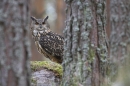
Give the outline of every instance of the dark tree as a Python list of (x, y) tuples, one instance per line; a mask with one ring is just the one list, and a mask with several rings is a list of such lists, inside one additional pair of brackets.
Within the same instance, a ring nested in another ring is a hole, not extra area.
[(64, 31), (65, 39), (64, 52), (64, 56), (63, 65), (64, 71), (62, 83), (62, 86), (101, 86), (104, 82), (107, 71), (108, 61), (108, 57), (107, 59), (108, 53), (108, 49), (107, 51), (108, 44), (106, 38), (105, 21), (106, 23), (105, 14), (105, 7), (106, 3), (105, 0), (65, 0), (66, 4), (66, 27)]
[(28, 9), (29, 0), (1, 0), (0, 5), (0, 86), (30, 86), (30, 66), (29, 61), (31, 53), (30, 52), (30, 45), (28, 35), (29, 29), (28, 25), (29, 19), (29, 7)]

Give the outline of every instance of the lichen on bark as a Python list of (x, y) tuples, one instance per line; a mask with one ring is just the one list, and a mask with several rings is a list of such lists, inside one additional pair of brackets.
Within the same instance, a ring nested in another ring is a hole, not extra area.
[(3, 86), (30, 86), (30, 66), (29, 61), (31, 56), (30, 49), (30, 45), (28, 33), (29, 33), (28, 25), (29, 19), (29, 0), (16, 1), (12, 0), (1, 0), (0, 5), (0, 42), (0, 79), (0, 85)]
[[(77, 86), (81, 85), (86, 86), (100, 86), (101, 84), (100, 80), (104, 80), (103, 79), (105, 76), (102, 74), (106, 74), (106, 69), (107, 65), (106, 64), (108, 60), (107, 56), (106, 38), (105, 23), (105, 11), (104, 13), (105, 7), (105, 0), (100, 0), (96, 1), (92, 0), (65, 0), (66, 4), (66, 26), (64, 31), (65, 39), (64, 51), (63, 64), (63, 77), (62, 86), (68, 86), (72, 85)], [(104, 73), (103, 71), (104, 69)]]

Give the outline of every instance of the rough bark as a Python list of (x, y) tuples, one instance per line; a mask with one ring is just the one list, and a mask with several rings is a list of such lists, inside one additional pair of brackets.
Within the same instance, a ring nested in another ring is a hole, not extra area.
[(129, 13), (130, 7), (130, 0), (110, 0), (110, 20), (111, 24), (110, 25), (111, 29), (110, 40), (110, 56), (112, 60), (113, 58), (113, 61), (118, 62), (120, 63), (122, 59), (123, 62), (123, 59), (127, 57), (128, 53), (127, 55), (128, 51), (127, 51), (129, 47), (128, 48), (130, 41), (130, 18), (129, 20), (130, 16), (130, 11)]
[(107, 26), (110, 28), (108, 28), (110, 32), (109, 36), (110, 40), (110, 54), (109, 52), (110, 60), (110, 65), (111, 73), (110, 71), (111, 77), (115, 79), (115, 77), (118, 73), (116, 72), (118, 72), (118, 68), (124, 64), (126, 65), (127, 61), (128, 57), (129, 59), (130, 45), (130, 11), (129, 13), (130, 9), (130, 0), (106, 0), (110, 3), (107, 6), (107, 7), (109, 10), (109, 12), (107, 12), (108, 16), (108, 22), (109, 22)]
[(29, 28), (28, 30), (29, 7), (28, 9), (29, 0), (16, 1), (12, 0), (1, 0), (0, 5), (0, 86), (30, 86), (30, 66), (29, 62), (30, 56), (30, 45), (28, 37)]
[(96, 0), (98, 1), (92, 0), (65, 0), (66, 4), (66, 27), (64, 31), (65, 39), (64, 52), (63, 69), (64, 73), (63, 75), (62, 86), (102, 86), (100, 85), (104, 82), (103, 79), (105, 78), (107, 70), (107, 66), (108, 58), (106, 58), (108, 53), (107, 50), (107, 43), (106, 38), (105, 23), (106, 19), (105, 18), (105, 7), (106, 3), (105, 0)]

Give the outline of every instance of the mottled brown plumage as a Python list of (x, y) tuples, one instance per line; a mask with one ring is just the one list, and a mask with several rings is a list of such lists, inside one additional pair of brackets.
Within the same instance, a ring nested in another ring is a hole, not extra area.
[(52, 32), (50, 29), (48, 22), (47, 23), (48, 15), (46, 18), (42, 19), (36, 19), (35, 17), (31, 17), (32, 21), (31, 25), (31, 29), (32, 35), (35, 41), (36, 46), (39, 52), (46, 57), (53, 61), (58, 63), (62, 63), (63, 51), (63, 44), (64, 38), (62, 36)]

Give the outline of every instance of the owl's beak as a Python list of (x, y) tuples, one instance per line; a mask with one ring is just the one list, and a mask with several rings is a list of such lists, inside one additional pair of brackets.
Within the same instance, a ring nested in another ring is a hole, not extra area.
[(41, 30), (42, 26), (42, 25), (39, 26)]

